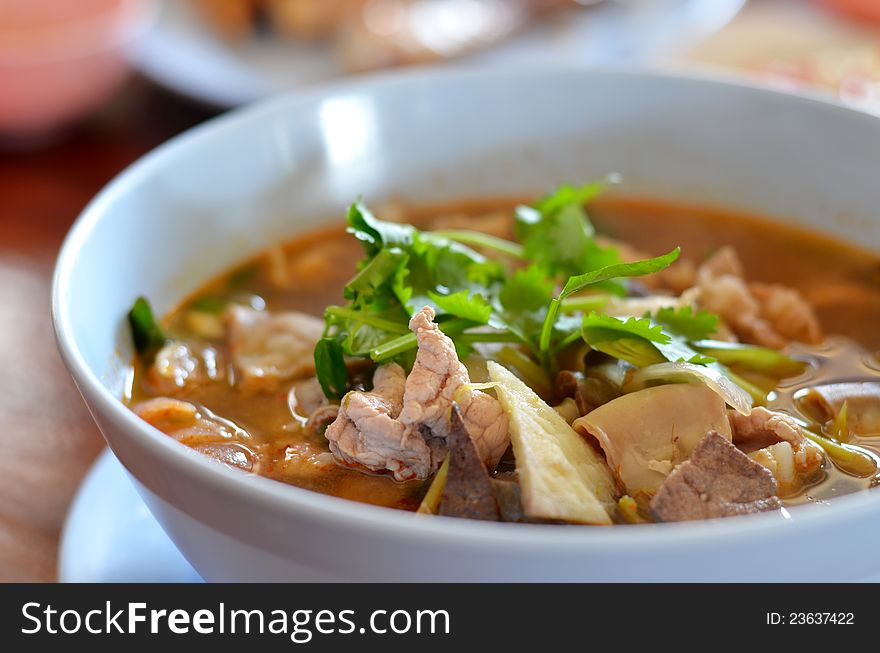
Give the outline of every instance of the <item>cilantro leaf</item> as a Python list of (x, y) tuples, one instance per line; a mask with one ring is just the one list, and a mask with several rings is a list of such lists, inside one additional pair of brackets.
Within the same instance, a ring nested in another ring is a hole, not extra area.
[(538, 266), (533, 265), (527, 268), (518, 269), (505, 282), (499, 293), (498, 298), (505, 311), (508, 315), (521, 315), (543, 310), (552, 297), (554, 287), (553, 283)]
[(683, 337), (689, 341), (701, 340), (706, 339), (716, 332), (721, 317), (705, 310), (695, 312), (691, 306), (685, 306), (678, 309), (670, 307), (662, 308), (655, 313), (654, 319), (657, 323), (662, 324), (669, 332)]
[(441, 295), (433, 291), (428, 291), (429, 297), (439, 309), (443, 313), (474, 322), (478, 324), (488, 324), (492, 309), (491, 305), (478, 293), (470, 294), (466, 289), (449, 295)]
[(666, 361), (665, 357), (654, 344), (668, 344), (672, 339), (664, 333), (661, 326), (652, 324), (649, 318), (631, 318), (625, 320), (592, 312), (583, 319), (581, 334), (583, 338), (592, 348), (616, 358), (624, 360), (638, 367), (642, 367)]
[(348, 325), (347, 334), (341, 343), (345, 355), (365, 357), (369, 355), (370, 351), (383, 344), (399, 336), (399, 334), (385, 330), (364, 322), (353, 322)]
[(582, 331), (590, 344), (611, 340), (624, 336), (640, 338), (652, 343), (667, 344), (671, 341), (671, 337), (664, 332), (662, 326), (654, 323), (648, 318), (641, 318), (631, 317), (625, 320), (592, 312), (583, 319), (582, 326)]
[(593, 243), (594, 231), (582, 208), (576, 205), (568, 205), (549, 215), (530, 208), (522, 208), (518, 210), (517, 234), (524, 246), (524, 253), (527, 258), (541, 264), (550, 271), (555, 273), (572, 274), (577, 271), (582, 271), (586, 250)]
[(715, 359), (696, 351), (680, 337), (670, 336), (662, 331), (662, 325), (652, 325), (650, 318), (631, 318), (625, 321), (618, 318), (592, 313), (584, 318), (581, 335), (590, 346), (597, 350), (636, 366), (641, 367), (664, 362), (687, 362), (706, 366), (727, 377), (742, 388), (759, 404), (766, 402), (766, 395), (763, 391), (736, 374)]
[(348, 375), (341, 344), (334, 338), (325, 337), (318, 341), (314, 353), (316, 371), (316, 375), (324, 393), (328, 398), (341, 399), (347, 391)]
[(344, 298), (356, 301), (362, 301), (379, 293), (383, 285), (389, 282), (406, 263), (407, 255), (399, 249), (384, 249), (377, 252), (375, 256), (364, 265), (358, 273), (344, 288)]
[[(492, 313), (491, 301), (504, 281), (505, 270), (500, 262), (485, 257), (464, 244), (439, 235), (420, 231), (413, 226), (384, 221), (376, 217), (359, 201), (348, 210), (348, 231), (361, 242), (366, 255), (359, 264), (357, 273), (344, 288), (345, 306), (329, 306), (325, 311), (325, 339), (315, 351), (319, 378), (326, 396), (339, 398), (343, 356), (376, 357), (378, 351), (381, 360), (394, 359), (406, 363), (417, 343), (407, 327), (411, 314), (426, 305), (433, 306), (440, 319), (456, 318), (445, 322), (452, 336), (474, 326), (488, 323)], [(469, 342), (456, 340), (456, 345), (462, 353), (470, 347)], [(496, 337), (493, 333), (480, 335), (489, 339)], [(497, 337), (509, 338), (511, 334), (506, 332)]]
[(617, 278), (624, 278), (648, 275), (665, 269), (679, 258), (681, 251), (677, 246), (675, 249), (662, 256), (628, 263), (621, 263), (607, 266), (582, 274), (570, 277), (563, 288), (558, 298), (560, 301), (573, 294), (598, 283)]
[(717, 360), (697, 352), (681, 338), (672, 336), (664, 330), (663, 326), (655, 323), (648, 317), (622, 319), (593, 312), (584, 318), (581, 333), (584, 340), (593, 348), (609, 355), (626, 361), (638, 367), (664, 362), (686, 362), (703, 365), (714, 366)]
[(380, 303), (373, 303), (367, 310), (358, 310), (348, 307), (329, 306), (325, 312), (325, 323), (339, 327), (337, 332), (344, 354), (350, 356), (368, 356), (371, 350), (409, 332), (408, 327), (409, 314), (398, 305), (392, 306), (382, 312)]
[(385, 221), (377, 219), (362, 202), (355, 202), (350, 207), (347, 216), (349, 225), (348, 232), (354, 235), (362, 244), (368, 256), (372, 257), (376, 255), (384, 248), (398, 247), (405, 250), (410, 247), (416, 230), (412, 226)]
[(584, 205), (602, 192), (606, 186), (606, 182), (596, 182), (581, 187), (561, 186), (552, 194), (539, 200), (534, 207), (521, 206), (516, 209), (516, 235), (522, 244), (525, 257), (544, 268), (551, 274), (574, 275), (620, 262), (620, 256), (614, 248), (600, 246), (595, 239), (595, 230), (587, 215)]
[(490, 287), (500, 282), (503, 277), (503, 267), (496, 261), (490, 260), (465, 246), (448, 240), (422, 236), (417, 233), (410, 250), (405, 273), (401, 274), (394, 284), (394, 290), (399, 301), (411, 314), (428, 304), (441, 314), (445, 313), (443, 307), (435, 302), (431, 295), (449, 295), (461, 292), (481, 293), (486, 298), (490, 293)]
[(525, 268), (518, 269), (506, 279), (495, 299), (495, 312), (489, 323), (494, 327), (507, 330), (516, 335), (520, 341), (535, 349), (548, 305), (553, 296), (554, 288), (553, 280), (547, 277), (545, 271), (535, 264)]
[(716, 364), (716, 359), (702, 354), (694, 350), (689, 344), (679, 337), (672, 337), (669, 343), (655, 343), (656, 347), (668, 362), (689, 362), (695, 364), (712, 366)]
[(482, 292), (486, 297), (489, 286), (503, 279), (503, 269), (497, 261), (488, 259), (465, 245), (429, 232), (421, 232), (412, 226), (384, 221), (375, 217), (363, 203), (357, 202), (351, 206), (348, 213), (349, 230), (362, 244), (368, 257), (361, 263), (358, 275), (345, 287), (345, 295), (353, 304), (367, 308), (374, 302), (381, 302), (383, 310), (395, 301), (411, 313), (429, 304), (442, 313), (444, 309), (432, 299), (432, 295), (445, 296), (463, 292)]
[(141, 356), (151, 356), (166, 343), (166, 336), (156, 320), (151, 307), (147, 299), (139, 296), (134, 303), (128, 315), (128, 319), (131, 329), (135, 349)]
[(549, 351), (553, 328), (562, 302), (566, 297), (592, 286), (612, 279), (647, 275), (664, 269), (677, 260), (680, 254), (680, 248), (676, 248), (670, 252), (655, 258), (629, 263), (622, 263), (608, 266), (583, 274), (570, 277), (557, 297), (552, 300), (548, 308), (546, 317), (542, 327), (539, 345), (541, 351), (545, 353)]
[[(639, 364), (669, 360), (711, 360), (708, 353), (691, 350), (680, 333), (688, 326), (687, 336), (709, 336), (705, 315), (662, 315), (670, 325), (665, 332), (661, 320), (621, 320), (593, 315), (586, 323), (581, 313), (598, 305), (583, 303), (585, 289), (621, 294), (626, 292), (619, 279), (650, 274), (666, 267), (679, 256), (679, 249), (654, 259), (623, 264), (616, 249), (599, 244), (584, 205), (603, 190), (605, 183), (562, 187), (531, 206), (516, 209), (518, 243), (470, 231), (426, 232), (409, 225), (380, 220), (361, 202), (354, 203), (347, 212), (348, 232), (360, 241), (365, 253), (356, 274), (344, 288), (345, 306), (329, 306), (325, 311), (325, 336), (314, 350), (318, 378), (327, 397), (340, 398), (349, 387), (346, 357), (369, 357), (375, 364), (391, 360), (411, 365), (418, 339), (408, 330), (409, 317), (423, 306), (431, 305), (462, 357), (478, 342), (525, 344), (549, 371), (553, 353), (582, 337), (611, 354)], [(567, 314), (562, 314), (562, 302), (572, 295)]]
[(711, 365), (717, 362), (717, 359), (712, 357), (706, 356), (698, 352), (685, 361), (692, 364), (701, 365)]
[(583, 206), (599, 196), (614, 179), (610, 178), (606, 180), (593, 182), (579, 186), (564, 184), (558, 187), (551, 193), (538, 200), (534, 209), (544, 214), (550, 214), (570, 206)]

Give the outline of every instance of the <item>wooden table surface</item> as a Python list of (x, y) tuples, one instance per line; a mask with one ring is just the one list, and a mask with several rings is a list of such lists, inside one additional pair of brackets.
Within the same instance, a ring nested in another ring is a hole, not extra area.
[(0, 143), (0, 453), (0, 581), (48, 581), (55, 580), (58, 538), (70, 500), (87, 469), (104, 444), (57, 353), (50, 318), (50, 279), (56, 255), (69, 226), (92, 196), (127, 164), (176, 133), (210, 116), (210, 112), (162, 92), (135, 78), (103, 113), (49, 145)]

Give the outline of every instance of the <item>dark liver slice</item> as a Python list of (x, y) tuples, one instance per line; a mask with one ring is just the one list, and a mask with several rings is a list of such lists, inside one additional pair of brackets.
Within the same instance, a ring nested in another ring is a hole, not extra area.
[(447, 439), (450, 459), (448, 474), (438, 514), (480, 520), (500, 521), (501, 517), (494, 495), (491, 479), (463, 422), (457, 405), (453, 404), (450, 434)]
[(509, 522), (519, 522), (525, 520), (522, 507), (520, 487), (518, 482), (515, 478), (513, 479), (496, 476), (490, 479), (494, 498), (497, 504), (502, 521)]
[(781, 508), (776, 480), (768, 470), (748, 457), (717, 432), (710, 431), (693, 451), (689, 459), (676, 467), (668, 477), (649, 505), (655, 518), (664, 522), (706, 519), (775, 510)]

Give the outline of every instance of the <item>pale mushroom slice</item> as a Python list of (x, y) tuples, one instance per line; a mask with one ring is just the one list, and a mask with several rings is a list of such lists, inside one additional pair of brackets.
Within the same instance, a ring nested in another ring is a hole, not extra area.
[(670, 384), (649, 388), (621, 396), (575, 421), (573, 427), (582, 434), (596, 439), (604, 452), (610, 467), (629, 495), (633, 496), (642, 495), (651, 496), (657, 491), (674, 467), (688, 458), (693, 450), (709, 431), (715, 431), (728, 440), (732, 437), (724, 400), (703, 384)]

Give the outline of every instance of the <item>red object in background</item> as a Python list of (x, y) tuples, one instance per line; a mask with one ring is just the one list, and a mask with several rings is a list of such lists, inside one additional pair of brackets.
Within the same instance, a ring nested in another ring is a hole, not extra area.
[(819, 0), (824, 4), (834, 9), (862, 19), (880, 22), (880, 0)]
[(72, 3), (53, 0), (0, 0), (0, 135), (17, 134), (40, 134), (66, 125), (102, 106), (121, 85), (128, 71), (126, 50), (151, 22), (155, 7), (155, 0), (76, 0)]

